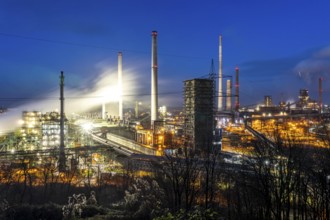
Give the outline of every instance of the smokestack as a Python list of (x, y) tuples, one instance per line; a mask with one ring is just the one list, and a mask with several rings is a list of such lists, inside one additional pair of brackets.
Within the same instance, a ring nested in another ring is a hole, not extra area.
[(62, 172), (66, 170), (66, 162), (64, 148), (65, 148), (64, 141), (64, 75), (63, 71), (61, 71), (60, 80), (60, 138), (59, 157), (59, 171)]
[(122, 52), (118, 52), (118, 86), (119, 102), (119, 119), (122, 120), (123, 120), (123, 106), (122, 89)]
[(226, 98), (227, 96), (226, 100), (226, 104), (227, 110), (231, 110), (231, 94), (232, 86), (231, 81), (229, 78), (227, 81), (227, 91)]
[(222, 68), (222, 35), (220, 35), (219, 38), (219, 70), (218, 89), (219, 93), (218, 100), (218, 109), (219, 111), (223, 109), (223, 96), (222, 81), (223, 77)]
[(103, 99), (102, 108), (102, 119), (105, 120), (106, 119), (105, 114), (106, 110), (105, 109), (105, 102)]
[(235, 91), (235, 111), (238, 112), (240, 104), (239, 101), (239, 69), (240, 68), (236, 67), (236, 76)]
[(319, 78), (319, 112), (322, 113), (323, 111), (322, 94), (323, 92), (322, 89), (322, 78)]
[(139, 115), (139, 103), (140, 102), (136, 101), (135, 106), (135, 118), (138, 119)]
[(152, 31), (152, 61), (151, 68), (152, 66), (151, 77), (151, 127), (153, 127), (154, 121), (156, 121), (158, 118), (157, 109), (158, 111), (158, 73), (157, 54), (157, 31)]

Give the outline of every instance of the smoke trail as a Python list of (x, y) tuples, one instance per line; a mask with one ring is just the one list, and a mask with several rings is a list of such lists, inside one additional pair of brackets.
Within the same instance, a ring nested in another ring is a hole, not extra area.
[[(68, 88), (64, 87), (65, 104), (65, 112), (67, 117), (74, 113), (81, 113), (97, 107), (101, 107), (103, 102), (110, 103), (114, 103), (118, 102), (117, 73), (117, 69), (104, 66), (103, 65), (101, 73), (80, 88)], [(59, 92), (59, 87), (58, 90), (43, 96), (45, 99), (36, 99), (27, 103), (10, 110), (4, 114), (0, 115), (0, 134), (11, 131), (20, 126), (18, 122), (22, 117), (22, 111), (39, 111), (44, 113), (60, 109)], [(132, 70), (125, 70), (123, 72), (123, 90), (124, 102), (131, 102), (134, 97), (132, 96), (125, 96), (125, 94), (135, 94), (136, 88), (137, 90), (135, 75)]]
[(301, 61), (294, 67), (294, 72), (308, 83), (310, 83), (320, 77), (329, 77), (330, 75), (330, 47), (326, 47), (318, 51), (311, 56), (311, 57)]

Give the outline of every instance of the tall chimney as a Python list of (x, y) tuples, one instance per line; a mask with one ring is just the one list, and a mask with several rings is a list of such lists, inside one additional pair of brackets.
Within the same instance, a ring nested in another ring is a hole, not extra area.
[(60, 80), (60, 138), (59, 157), (59, 171), (62, 172), (66, 170), (66, 162), (64, 148), (65, 148), (64, 141), (64, 75), (63, 71), (61, 71)]
[(118, 86), (119, 102), (119, 119), (122, 120), (123, 120), (123, 105), (122, 88), (122, 52), (118, 52)]
[(104, 99), (102, 102), (102, 119), (105, 120), (106, 118), (106, 108), (105, 110), (106, 106), (105, 101)]
[(238, 112), (240, 106), (239, 99), (239, 69), (240, 68), (236, 67), (236, 75), (235, 90), (235, 111)]
[(225, 109), (230, 110), (231, 110), (231, 94), (232, 86), (231, 81), (229, 78), (227, 81), (227, 91), (226, 98), (227, 96), (226, 101), (226, 106), (227, 108)]
[(151, 77), (151, 127), (153, 127), (154, 121), (156, 121), (158, 118), (157, 109), (158, 111), (158, 73), (157, 54), (157, 31), (152, 31), (152, 61), (151, 68), (152, 66)]
[(223, 109), (223, 96), (222, 81), (223, 77), (222, 68), (222, 35), (220, 35), (219, 38), (219, 68), (218, 91), (218, 109), (219, 111)]
[(140, 102), (136, 101), (135, 106), (135, 118), (138, 119), (139, 115), (139, 103)]
[(319, 112), (322, 113), (323, 111), (321, 110), (323, 110), (322, 95), (323, 91), (322, 90), (322, 78), (319, 78)]

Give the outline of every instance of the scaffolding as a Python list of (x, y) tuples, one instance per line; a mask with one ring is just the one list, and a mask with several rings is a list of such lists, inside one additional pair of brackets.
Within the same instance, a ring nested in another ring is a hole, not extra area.
[(210, 79), (193, 79), (184, 81), (184, 97), (185, 131), (185, 146), (190, 148), (194, 151), (205, 151), (208, 147), (212, 145), (212, 139), (214, 124), (214, 106), (215, 108), (214, 99), (214, 80)]

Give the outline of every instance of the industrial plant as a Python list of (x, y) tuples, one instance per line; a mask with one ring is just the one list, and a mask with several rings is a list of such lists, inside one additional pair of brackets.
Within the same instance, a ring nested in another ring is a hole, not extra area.
[[(154, 184), (149, 189), (160, 187), (152, 178), (160, 178), (163, 187), (175, 187), (169, 194), (169, 200), (173, 200), (172, 209), (177, 211), (183, 208), (180, 202), (186, 202), (187, 207), (192, 208), (192, 204), (203, 204), (208, 209), (216, 205), (226, 208), (227, 215), (231, 217), (230, 210), (239, 215), (238, 206), (241, 200), (228, 196), (249, 196), (246, 192), (253, 194), (255, 189), (242, 190), (236, 187), (243, 185), (261, 184), (260, 179), (272, 180), (272, 190), (278, 191), (282, 180), (280, 175), (297, 175), (295, 180), (303, 181), (308, 174), (303, 172), (299, 167), (291, 168), (289, 162), (298, 158), (289, 158), (288, 150), (311, 150), (313, 156), (318, 155), (320, 150), (328, 149), (328, 143), (330, 113), (328, 105), (323, 103), (322, 77), (318, 80), (319, 95), (318, 100), (311, 99), (308, 89), (302, 88), (297, 95), (296, 101), (291, 102), (281, 101), (275, 105), (271, 94), (263, 95), (263, 103), (251, 106), (241, 106), (240, 89), (240, 71), (239, 66), (232, 70), (232, 75), (223, 74), (223, 36), (219, 35), (219, 70), (215, 73), (213, 59), (210, 73), (205, 77), (186, 79), (182, 82), (182, 108), (174, 108), (159, 104), (160, 97), (158, 81), (158, 31), (151, 31), (150, 105), (146, 105), (142, 108), (140, 102), (135, 101), (134, 106), (128, 106), (124, 98), (125, 77), (124, 52), (118, 52), (116, 101), (103, 99), (96, 107), (89, 111), (76, 112), (72, 115), (66, 114), (65, 76), (63, 71), (59, 72), (59, 110), (44, 112), (27, 109), (22, 112), (19, 129), (1, 136), (0, 161), (4, 171), (0, 173), (3, 178), (0, 183), (7, 183), (5, 170), (13, 170), (12, 180), (21, 186), (20, 179), (24, 177), (24, 187), (21, 196), (22, 201), (28, 198), (25, 194), (25, 188), (44, 187), (44, 195), (53, 196), (51, 191), (47, 187), (61, 191), (62, 186), (74, 186), (78, 189), (93, 188), (111, 190), (121, 187), (127, 191), (120, 191), (128, 202), (132, 183), (137, 184), (137, 178), (147, 178), (145, 184)], [(292, 204), (294, 211), (287, 211), (297, 216), (300, 209), (302, 194), (298, 189), (287, 189), (287, 203)], [(251, 201), (251, 219), (260, 215), (262, 220), (270, 216), (268, 205), (256, 210), (258, 200), (250, 197)], [(319, 204), (317, 199), (308, 188), (308, 199)], [(329, 204), (325, 204), (323, 216), (329, 216)], [(305, 184), (309, 186), (320, 184), (315, 180)], [(177, 194), (177, 190), (185, 194), (186, 200)], [(328, 197), (322, 195), (320, 200), (329, 202)], [(5, 115), (9, 110), (2, 108), (0, 114)], [(330, 191), (323, 187), (324, 193), (328, 196)], [(330, 178), (327, 173), (325, 182), (329, 184)], [(246, 202), (244, 212), (250, 207)], [(69, 211), (64, 215), (73, 217)], [(120, 207), (120, 202), (111, 208)], [(311, 166), (311, 172), (318, 172)], [(269, 195), (271, 200), (277, 196)], [(283, 216), (288, 214), (280, 210)], [(232, 209), (231, 202), (236, 205)], [(257, 194), (259, 200), (262, 194)]]
[[(117, 92), (118, 98), (117, 102), (102, 100), (100, 111), (76, 113), (74, 120), (80, 119), (85, 121), (97, 119), (97, 123), (91, 121), (92, 126), (102, 127), (102, 135), (107, 138), (113, 135), (118, 136), (116, 140), (131, 142), (127, 145), (112, 142), (121, 149), (125, 149), (126, 154), (141, 153), (147, 152), (152, 155), (164, 155), (168, 153), (182, 152), (182, 148), (188, 148), (201, 156), (211, 148), (228, 149), (223, 145), (228, 142), (222, 140), (228, 134), (227, 129), (233, 126), (242, 128), (256, 119), (279, 119), (297, 117), (326, 117), (329, 111), (328, 106), (323, 104), (322, 77), (318, 81), (319, 93), (318, 101), (311, 99), (307, 89), (300, 89), (297, 101), (291, 102), (280, 101), (278, 105), (274, 104), (271, 95), (264, 95), (264, 103), (248, 107), (240, 105), (240, 97), (239, 68), (235, 68), (232, 75), (223, 74), (223, 36), (219, 35), (219, 48), (218, 73), (215, 73), (213, 59), (210, 72), (206, 77), (184, 80), (182, 88), (183, 92), (182, 109), (178, 109), (172, 112), (168, 111), (166, 106), (158, 106), (158, 76), (157, 31), (151, 31), (151, 70), (150, 107), (139, 111), (140, 103), (136, 101), (133, 111), (123, 102), (123, 77), (125, 73), (123, 69), (123, 53), (118, 51), (117, 82)], [(45, 149), (59, 146), (62, 166), (66, 167), (64, 152), (66, 148), (76, 146), (69, 137), (70, 121), (65, 115), (64, 102), (64, 71), (60, 75), (60, 112), (54, 112), (23, 111), (21, 131), (22, 139), (19, 145), (14, 148), (9, 146), (5, 147), (6, 151), (25, 149), (23, 150)]]

